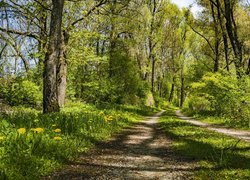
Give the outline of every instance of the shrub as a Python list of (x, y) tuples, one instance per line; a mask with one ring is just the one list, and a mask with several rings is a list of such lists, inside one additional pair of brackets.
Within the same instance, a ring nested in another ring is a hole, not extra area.
[(42, 93), (39, 86), (38, 86), (33, 82), (28, 80), (18, 79), (18, 78), (11, 81), (3, 81), (5, 82), (0, 85), (0, 92), (2, 95), (1, 99), (2, 98), (4, 98), (6, 102), (7, 102), (11, 105), (26, 105), (35, 106), (41, 104), (42, 98)]
[(196, 113), (203, 113), (205, 112), (216, 115), (223, 116), (232, 120), (232, 123), (239, 124), (243, 126), (247, 126), (250, 121), (250, 82), (249, 77), (244, 77), (241, 79), (237, 79), (236, 77), (225, 74), (217, 73), (206, 73), (199, 82), (191, 83), (191, 92), (188, 98), (188, 109)]

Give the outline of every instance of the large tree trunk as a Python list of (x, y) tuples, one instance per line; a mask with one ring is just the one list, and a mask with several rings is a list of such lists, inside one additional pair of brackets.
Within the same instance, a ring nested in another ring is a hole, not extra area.
[(62, 35), (60, 47), (60, 55), (59, 60), (57, 64), (57, 95), (59, 107), (63, 107), (65, 103), (66, 90), (67, 84), (66, 77), (67, 73), (67, 69), (66, 54), (67, 54), (66, 50), (69, 38), (69, 34), (68, 33), (64, 31)]
[(232, 4), (230, 0), (224, 0), (225, 8), (226, 27), (228, 36), (233, 49), (235, 61), (234, 62), (236, 70), (236, 74), (238, 78), (241, 78), (242, 74), (241, 75), (242, 67), (242, 43), (239, 41), (237, 27), (234, 17), (233, 8)]
[(62, 17), (64, 2), (64, 0), (52, 0), (52, 9), (50, 25), (49, 41), (44, 63), (44, 77), (43, 98), (43, 111), (44, 113), (55, 112), (60, 110), (58, 101), (57, 88), (57, 67), (62, 55), (61, 53), (62, 33), (61, 27), (62, 25)]
[(220, 26), (222, 33), (224, 48), (224, 52), (226, 64), (226, 67), (227, 71), (230, 71), (229, 62), (229, 51), (228, 42), (227, 35), (224, 23), (222, 22), (224, 22), (222, 18), (221, 11), (221, 5), (219, 0), (216, 0), (217, 8), (217, 17), (219, 21)]

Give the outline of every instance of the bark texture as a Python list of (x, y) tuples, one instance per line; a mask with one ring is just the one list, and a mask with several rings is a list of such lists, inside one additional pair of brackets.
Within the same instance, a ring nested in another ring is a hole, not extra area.
[(231, 1), (232, 0), (224, 0), (225, 7), (225, 11), (226, 27), (228, 36), (233, 49), (234, 55), (234, 62), (236, 70), (237, 77), (240, 78), (241, 78), (242, 74), (242, 58), (243, 60), (242, 51), (242, 43), (239, 41), (237, 27), (234, 17), (233, 5)]
[(58, 62), (60, 61), (62, 54), (61, 55), (62, 41), (62, 17), (64, 2), (64, 0), (52, 0), (52, 9), (50, 26), (49, 41), (44, 63), (44, 78), (43, 99), (43, 111), (44, 113), (55, 112), (60, 110), (58, 101), (57, 76)]

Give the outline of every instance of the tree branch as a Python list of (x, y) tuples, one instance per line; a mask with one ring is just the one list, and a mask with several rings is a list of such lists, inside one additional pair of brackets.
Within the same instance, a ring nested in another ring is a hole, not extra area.
[(38, 40), (40, 38), (38, 36), (30, 32), (23, 32), (11, 29), (7, 29), (0, 27), (0, 31), (8, 33), (20, 35), (25, 36), (31, 37)]
[(38, 1), (40, 0), (33, 0), (38, 4), (42, 7), (42, 8), (46, 10), (51, 11), (51, 9), (47, 7), (40, 2)]
[(6, 42), (5, 44), (0, 52), (0, 58), (1, 58), (4, 51), (8, 44)]
[(30, 67), (29, 68), (29, 63), (28, 61), (24, 56), (21, 51), (17, 46), (16, 43), (13, 43), (9, 40), (4, 35), (0, 34), (0, 36), (6, 43), (7, 44), (8, 44), (15, 50), (17, 54), (22, 60), (23, 61), (26, 72), (28, 72)]
[(101, 0), (101, 1), (89, 10), (82, 18), (78, 19), (72, 23), (71, 24), (67, 29), (69, 30), (70, 29), (76, 25), (78, 23), (83, 20), (87, 17), (97, 8), (106, 3), (107, 0)]
[(215, 51), (208, 39), (202, 34), (196, 30), (190, 25), (189, 25), (192, 30), (197, 34), (200, 36), (206, 41), (213, 52), (215, 55)]

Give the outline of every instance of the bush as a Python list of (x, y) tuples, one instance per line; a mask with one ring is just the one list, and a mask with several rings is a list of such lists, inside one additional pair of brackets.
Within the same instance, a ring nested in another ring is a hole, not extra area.
[(1, 98), (3, 98), (8, 104), (16, 106), (17, 105), (23, 105), (36, 106), (40, 104), (41, 104), (42, 98), (42, 93), (39, 86), (38, 86), (33, 82), (28, 80), (18, 79), (14, 79), (10, 81), (1, 80), (4, 82), (0, 84), (0, 88)]
[(206, 73), (199, 82), (191, 83), (191, 92), (188, 98), (188, 106), (186, 103), (186, 108), (187, 108), (195, 113), (203, 113), (205, 112), (211, 115), (216, 115), (225, 117), (230, 119), (233, 121), (230, 123), (240, 124), (243, 126), (247, 127), (250, 121), (250, 82), (249, 77), (244, 77), (241, 79), (237, 79), (236, 77), (225, 74), (217, 73)]

